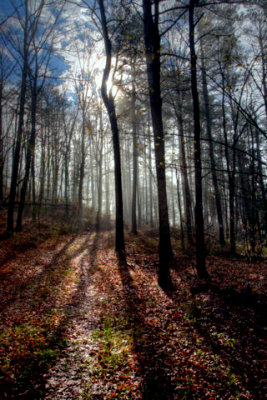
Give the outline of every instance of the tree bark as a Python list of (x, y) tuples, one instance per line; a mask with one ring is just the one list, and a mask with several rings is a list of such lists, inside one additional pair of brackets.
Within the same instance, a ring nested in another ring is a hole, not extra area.
[(36, 120), (37, 98), (37, 75), (35, 75), (32, 90), (31, 118), (31, 131), (28, 143), (26, 154), (26, 158), (25, 173), (21, 190), (20, 195), (20, 199), (17, 218), (16, 228), (17, 232), (22, 230), (22, 220), (28, 183), (32, 158), (34, 154), (35, 147), (36, 125)]
[(84, 178), (85, 158), (85, 113), (83, 109), (82, 116), (82, 131), (81, 152), (81, 159), (79, 173), (79, 178), (78, 199), (78, 225), (80, 225), (82, 219), (83, 207), (83, 186)]
[(100, 8), (101, 22), (106, 54), (106, 61), (101, 88), (101, 92), (104, 103), (108, 113), (112, 132), (114, 156), (115, 172), (115, 185), (116, 207), (116, 230), (115, 249), (121, 257), (125, 255), (124, 229), (123, 216), (123, 203), (122, 192), (121, 169), (120, 143), (119, 138), (119, 132), (114, 101), (112, 93), (107, 94), (107, 83), (111, 68), (112, 47), (107, 28), (107, 24), (105, 10), (103, 0), (98, 0)]
[(3, 106), (2, 102), (3, 96), (3, 84), (4, 80), (2, 75), (0, 78), (0, 207), (2, 206), (3, 202), (3, 170), (4, 165), (3, 148)]
[(132, 210), (131, 219), (131, 232), (136, 235), (137, 233), (137, 227), (136, 210), (137, 190), (138, 168), (138, 163), (137, 140), (137, 134), (136, 127), (137, 123), (136, 118), (136, 112), (135, 108), (136, 108), (135, 76), (134, 65), (131, 65), (132, 73), (132, 81), (131, 104), (131, 114), (132, 120), (133, 150), (133, 171), (132, 194), (132, 205), (131, 212)]
[(185, 148), (184, 141), (184, 126), (183, 121), (182, 108), (181, 99), (179, 99), (177, 108), (175, 111), (179, 132), (179, 143), (181, 159), (181, 168), (183, 183), (184, 199), (184, 203), (186, 218), (186, 230), (187, 240), (188, 244), (193, 245), (192, 228), (192, 216), (191, 218), (192, 210), (192, 203), (191, 196), (188, 179), (187, 170), (187, 165)]
[(165, 163), (165, 153), (164, 136), (162, 116), (162, 106), (160, 82), (160, 38), (158, 26), (159, 9), (158, 11), (159, 0), (154, 1), (155, 16), (153, 20), (152, 11), (152, 4), (151, 0), (143, 0), (144, 28), (145, 49), (146, 57), (148, 83), (150, 102), (151, 113), (154, 138), (158, 194), (159, 228), (159, 284), (165, 288), (172, 288), (170, 269), (173, 257), (170, 235), (166, 186)]
[(20, 156), (20, 152), (23, 132), (24, 114), (25, 110), (26, 94), (27, 80), (28, 58), (28, 1), (26, 0), (25, 3), (25, 20), (24, 33), (23, 56), (23, 64), (21, 80), (20, 95), (19, 118), (18, 125), (16, 142), (13, 156), (12, 173), (10, 190), (8, 208), (7, 230), (7, 234), (9, 235), (13, 234), (13, 228), (14, 212), (17, 182), (19, 166)]
[(98, 205), (97, 214), (96, 225), (97, 229), (100, 229), (101, 220), (102, 212), (102, 204), (103, 190), (102, 186), (103, 178), (103, 133), (104, 135), (103, 128), (102, 113), (102, 109), (101, 105), (99, 109), (100, 117), (100, 136), (101, 134), (100, 141), (99, 153), (98, 164)]
[(208, 274), (206, 268), (206, 254), (204, 234), (203, 206), (202, 199), (202, 176), (201, 153), (201, 138), (200, 117), (199, 100), (197, 84), (197, 68), (195, 46), (195, 39), (194, 30), (195, 26), (194, 21), (194, 11), (195, 7), (198, 3), (198, 0), (190, 0), (189, 9), (189, 32), (190, 52), (191, 74), (191, 87), (193, 103), (194, 127), (194, 155), (195, 177), (195, 194), (196, 198), (195, 211), (196, 241), (196, 255), (197, 271), (200, 278), (207, 278)]
[(203, 61), (203, 52), (201, 59), (202, 80), (203, 94), (205, 110), (206, 124), (206, 129), (208, 141), (209, 149), (209, 153), (211, 168), (212, 179), (214, 188), (215, 195), (215, 199), (217, 215), (219, 230), (219, 241), (222, 246), (226, 245), (225, 244), (224, 232), (223, 223), (223, 217), (222, 213), (221, 198), (218, 182), (216, 170), (216, 164), (214, 155), (213, 136), (212, 138), (211, 122), (209, 101), (206, 72)]

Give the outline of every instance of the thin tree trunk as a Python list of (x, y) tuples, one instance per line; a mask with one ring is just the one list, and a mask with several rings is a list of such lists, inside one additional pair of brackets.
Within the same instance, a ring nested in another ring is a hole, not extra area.
[(23, 131), (24, 116), (25, 108), (26, 94), (27, 80), (28, 58), (28, 1), (26, 0), (25, 5), (25, 15), (24, 38), (23, 67), (22, 72), (20, 92), (20, 97), (19, 118), (16, 141), (13, 158), (11, 184), (9, 198), (8, 209), (7, 232), (8, 235), (13, 234), (13, 230), (14, 210), (16, 194), (17, 182), (19, 167), (20, 157), (20, 153)]
[(43, 135), (43, 131), (40, 132), (42, 132), (41, 145), (41, 153), (40, 172), (40, 187), (38, 203), (38, 204), (40, 208), (43, 198), (44, 194), (45, 178), (45, 147), (46, 139)]
[(85, 113), (83, 109), (82, 118), (82, 131), (81, 152), (81, 160), (79, 172), (79, 179), (78, 200), (78, 225), (80, 225), (82, 219), (83, 207), (83, 186), (84, 178), (85, 158)]
[(153, 180), (152, 171), (152, 153), (150, 135), (150, 128), (149, 130), (149, 192), (150, 208), (149, 206), (150, 214), (150, 226), (152, 227), (154, 226), (153, 213), (153, 183), (152, 178)]
[(178, 106), (178, 110), (175, 110), (176, 117), (179, 131), (179, 143), (181, 159), (181, 169), (183, 181), (184, 197), (185, 200), (184, 203), (186, 218), (186, 232), (188, 244), (193, 245), (192, 230), (192, 219), (191, 215), (192, 211), (192, 203), (191, 196), (188, 179), (187, 168), (186, 154), (185, 150), (184, 137), (184, 125), (183, 121), (182, 110), (181, 99), (179, 99)]
[(178, 207), (179, 211), (180, 222), (181, 240), (181, 244), (183, 250), (184, 248), (184, 232), (182, 216), (181, 198), (180, 193), (180, 189), (178, 173), (177, 167), (175, 167), (176, 176), (177, 192)]
[(106, 194), (105, 199), (106, 203), (105, 210), (106, 216), (109, 220), (110, 214), (110, 201), (109, 190), (110, 192), (109, 185), (109, 173), (107, 160), (106, 158), (105, 167), (105, 184)]
[(267, 202), (266, 189), (263, 177), (262, 163), (262, 159), (261, 155), (260, 146), (259, 135), (256, 134), (256, 147), (257, 151), (258, 167), (258, 173), (259, 177), (260, 187), (262, 198), (263, 210), (264, 220), (263, 224), (264, 224), (265, 235), (265, 239), (267, 242)]
[(203, 206), (202, 199), (202, 177), (201, 154), (201, 137), (200, 118), (199, 101), (197, 85), (197, 68), (195, 48), (195, 39), (194, 30), (195, 26), (194, 21), (194, 11), (195, 7), (198, 3), (198, 0), (190, 0), (189, 11), (189, 32), (190, 50), (191, 72), (191, 87), (193, 103), (194, 125), (194, 154), (195, 176), (195, 194), (196, 198), (195, 211), (196, 241), (196, 258), (198, 274), (200, 278), (207, 278), (208, 274), (206, 268), (206, 255), (204, 233)]
[(0, 207), (2, 206), (3, 202), (3, 175), (4, 165), (3, 146), (3, 106), (2, 102), (3, 96), (3, 77), (1, 77), (0, 80)]
[(259, 44), (261, 52), (262, 73), (262, 80), (264, 99), (265, 111), (266, 117), (266, 121), (267, 119), (267, 80), (266, 55), (266, 48), (264, 51), (263, 37), (262, 26), (260, 29)]
[(137, 233), (136, 207), (137, 191), (138, 167), (138, 163), (137, 140), (137, 134), (136, 127), (137, 123), (136, 118), (136, 103), (135, 80), (135, 69), (134, 65), (131, 66), (132, 72), (132, 81), (131, 104), (132, 129), (133, 141), (133, 170), (132, 193), (132, 205), (131, 209), (132, 213), (131, 218), (131, 232), (136, 235)]
[(32, 220), (35, 221), (36, 219), (36, 199), (35, 182), (35, 153), (32, 154), (31, 164), (31, 168), (32, 186)]
[(98, 230), (100, 227), (102, 212), (102, 197), (103, 189), (102, 191), (103, 171), (102, 173), (103, 167), (103, 128), (102, 113), (102, 109), (101, 107), (99, 111), (100, 115), (100, 129), (101, 141), (99, 150), (100, 154), (99, 153), (98, 168), (98, 202), (97, 219), (96, 224)]
[(206, 126), (207, 135), (209, 147), (209, 154), (211, 166), (212, 179), (214, 188), (215, 195), (215, 199), (217, 215), (219, 230), (219, 240), (221, 245), (224, 246), (225, 244), (223, 221), (221, 201), (221, 197), (218, 182), (216, 170), (216, 166), (214, 154), (213, 137), (212, 138), (211, 122), (209, 100), (207, 84), (207, 78), (203, 60), (203, 53), (202, 51), (201, 63), (203, 92), (204, 104), (205, 108)]
[(35, 148), (36, 124), (36, 120), (37, 98), (37, 74), (35, 74), (32, 90), (32, 94), (31, 117), (31, 131), (26, 152), (26, 158), (25, 173), (20, 194), (20, 199), (17, 218), (16, 228), (17, 232), (22, 230), (22, 219), (26, 196), (29, 177), (32, 158), (34, 154)]
[(231, 169), (229, 175), (229, 200), (230, 222), (230, 248), (231, 254), (236, 255), (236, 212), (235, 208), (236, 186), (236, 151), (236, 147), (238, 135), (237, 131), (238, 123), (238, 116), (234, 116), (233, 106), (231, 103), (233, 121), (234, 127), (233, 141), (232, 152), (232, 158)]

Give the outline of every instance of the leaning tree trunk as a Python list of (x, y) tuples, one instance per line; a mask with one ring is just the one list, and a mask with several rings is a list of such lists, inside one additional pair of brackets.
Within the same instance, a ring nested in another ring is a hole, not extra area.
[(195, 211), (196, 241), (196, 253), (197, 271), (200, 278), (207, 278), (208, 274), (206, 268), (206, 255), (204, 233), (203, 207), (202, 198), (202, 177), (201, 154), (201, 139), (200, 116), (199, 101), (197, 85), (197, 66), (196, 59), (194, 30), (195, 26), (194, 19), (194, 9), (198, 2), (198, 0), (190, 0), (189, 11), (189, 33), (190, 51), (191, 73), (191, 87), (193, 103), (194, 127), (194, 154), (195, 176), (195, 194), (196, 198)]
[(151, 112), (152, 122), (154, 137), (155, 152), (158, 194), (159, 228), (159, 284), (165, 288), (171, 288), (172, 284), (170, 274), (170, 268), (173, 257), (170, 235), (166, 186), (165, 163), (165, 156), (164, 135), (162, 115), (162, 106), (160, 82), (160, 38), (158, 26), (159, 9), (158, 11), (159, 0), (154, 0), (155, 17), (153, 21), (152, 10), (152, 4), (151, 0), (143, 0), (144, 26), (144, 32), (147, 72)]
[(108, 113), (112, 132), (114, 156), (115, 172), (115, 185), (116, 207), (116, 230), (115, 249), (119, 254), (120, 256), (124, 256), (125, 252), (124, 234), (123, 213), (122, 183), (121, 178), (121, 162), (120, 149), (119, 132), (113, 95), (107, 92), (107, 80), (108, 80), (111, 68), (112, 47), (107, 28), (107, 24), (103, 0), (98, 0), (100, 8), (102, 32), (104, 40), (106, 55), (106, 61), (101, 88), (101, 92), (104, 103)]

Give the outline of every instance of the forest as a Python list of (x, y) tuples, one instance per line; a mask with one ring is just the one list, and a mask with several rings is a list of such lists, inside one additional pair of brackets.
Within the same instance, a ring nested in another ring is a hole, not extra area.
[(187, 400), (263, 400), (267, 398), (267, 59), (267, 3), (262, 0), (1, 0), (0, 8), (0, 399), (43, 400)]

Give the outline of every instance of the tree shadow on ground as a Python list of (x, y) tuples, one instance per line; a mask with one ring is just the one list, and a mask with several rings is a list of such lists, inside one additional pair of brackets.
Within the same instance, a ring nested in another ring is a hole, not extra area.
[[(172, 272), (173, 280), (176, 290), (172, 291), (165, 290), (164, 292), (172, 302), (174, 309), (179, 303), (184, 311), (184, 317), (188, 322), (192, 332), (198, 332), (197, 337), (201, 338), (201, 344), (196, 345), (196, 350), (205, 353), (207, 349), (219, 360), (225, 369), (225, 375), (207, 373), (202, 376), (200, 367), (197, 372), (199, 378), (213, 384), (214, 378), (218, 384), (218, 394), (224, 395), (228, 392), (235, 396), (241, 391), (248, 391), (258, 399), (263, 399), (266, 380), (266, 352), (262, 347), (266, 341), (266, 336), (261, 338), (255, 329), (255, 322), (257, 316), (252, 308), (247, 305), (247, 298), (243, 308), (240, 304), (243, 294), (237, 296), (236, 301), (233, 305), (227, 296), (218, 296), (218, 294), (211, 294), (209, 304), (200, 302), (190, 295), (189, 290), (191, 280), (194, 270), (187, 260), (183, 260), (182, 269), (178, 263)], [(142, 248), (139, 253), (133, 254), (134, 261), (143, 272), (151, 276), (151, 280), (157, 277), (157, 261), (153, 250), (153, 257), (144, 259)], [(188, 336), (189, 343), (193, 339), (189, 331)], [(181, 289), (189, 292), (181, 295)], [(147, 239), (142, 239), (144, 245)], [(267, 315), (265, 311), (265, 320)]]
[[(2, 300), (1, 303), (0, 310), (2, 311), (13, 303), (18, 300), (23, 302), (28, 296), (27, 288), (33, 291), (42, 283), (46, 281), (53, 281), (53, 271), (56, 271), (56, 268), (59, 268), (59, 263), (63, 256), (76, 239), (78, 235), (74, 235), (60, 250), (53, 255), (52, 259), (48, 263), (43, 265), (43, 269), (38, 273), (31, 277), (22, 278), (17, 282), (13, 284), (12, 290), (9, 294), (9, 296)], [(2, 273), (1, 278), (8, 282), (9, 279), (12, 279), (12, 272)], [(68, 262), (70, 262), (71, 258), (75, 257), (75, 253), (73, 256), (68, 258)], [(63, 268), (66, 269), (67, 265), (66, 263)], [(39, 300), (43, 301), (46, 299), (42, 298)]]
[[(33, 277), (26, 281), (21, 289), (22, 295), (15, 298), (8, 302), (4, 305), (5, 310), (3, 314), (8, 316), (8, 312), (12, 309), (23, 309), (23, 313), (26, 308), (29, 315), (47, 315), (48, 320), (53, 313), (57, 313), (57, 305), (55, 301), (55, 295), (61, 282), (66, 278), (67, 272), (73, 259), (80, 256), (80, 271), (79, 280), (75, 291), (70, 299), (63, 308), (59, 310), (62, 317), (58, 325), (51, 326), (51, 330), (47, 331), (44, 351), (48, 348), (48, 353), (56, 351), (57, 353), (64, 350), (66, 343), (64, 339), (66, 330), (71, 324), (75, 322), (75, 318), (82, 312), (82, 308), (84, 297), (90, 281), (90, 276), (96, 272), (95, 257), (98, 245), (99, 236), (85, 235), (74, 250), (66, 253), (75, 242), (79, 236), (75, 235), (53, 256), (51, 260), (38, 275)], [(12, 383), (8, 383), (3, 386), (4, 398), (13, 399), (19, 398), (25, 400), (39, 400), (44, 397), (45, 387), (45, 383), (44, 376), (46, 372), (53, 364), (53, 360), (48, 359), (40, 361), (40, 358), (32, 354), (32, 359), (27, 358), (25, 366), (28, 370), (27, 374), (22, 371), (18, 381)], [(24, 321), (23, 319), (15, 323), (14, 327), (35, 324), (35, 320)], [(44, 281), (48, 290), (43, 292), (43, 285)], [(19, 360), (19, 364), (24, 360)]]
[[(189, 300), (187, 308), (187, 315), (193, 328), (197, 330), (199, 337), (204, 338), (203, 345), (211, 350), (228, 370), (228, 380), (223, 383), (229, 386), (229, 389), (234, 395), (238, 395), (240, 387), (235, 378), (236, 376), (241, 383), (242, 387), (255, 396), (255, 399), (263, 400), (265, 397), (264, 390), (264, 381), (266, 384), (266, 359), (261, 361), (261, 340), (259, 335), (255, 331), (255, 314), (252, 308), (245, 305), (231, 303), (227, 297), (218, 294), (210, 293), (204, 295), (205, 301), (203, 301), (199, 295), (196, 299), (195, 295)], [(173, 303), (177, 304), (179, 294), (175, 291), (166, 293)]]
[(155, 346), (155, 342), (157, 342), (159, 333), (156, 327), (152, 327), (146, 324), (143, 313), (140, 307), (142, 301), (138, 294), (132, 278), (129, 271), (129, 268), (125, 261), (119, 258), (119, 271), (122, 283), (125, 302), (125, 311), (129, 324), (132, 329), (133, 346), (138, 358), (139, 374), (143, 380), (142, 389), (144, 400), (155, 400), (157, 399), (174, 400), (174, 388), (171, 381), (171, 370), (172, 362), (169, 356), (159, 345)]
[(73, 313), (77, 315), (77, 313), (82, 306), (86, 295), (87, 289), (90, 284), (90, 277), (96, 273), (98, 269), (96, 261), (96, 257), (100, 239), (99, 233), (96, 233), (91, 243), (88, 242), (88, 237), (86, 238), (81, 247), (76, 250), (74, 257), (77, 257), (80, 253), (82, 256), (80, 263), (81, 267), (81, 272), (78, 285), (75, 292), (70, 301), (67, 305), (64, 313), (67, 317), (63, 323), (67, 324), (73, 316)]

